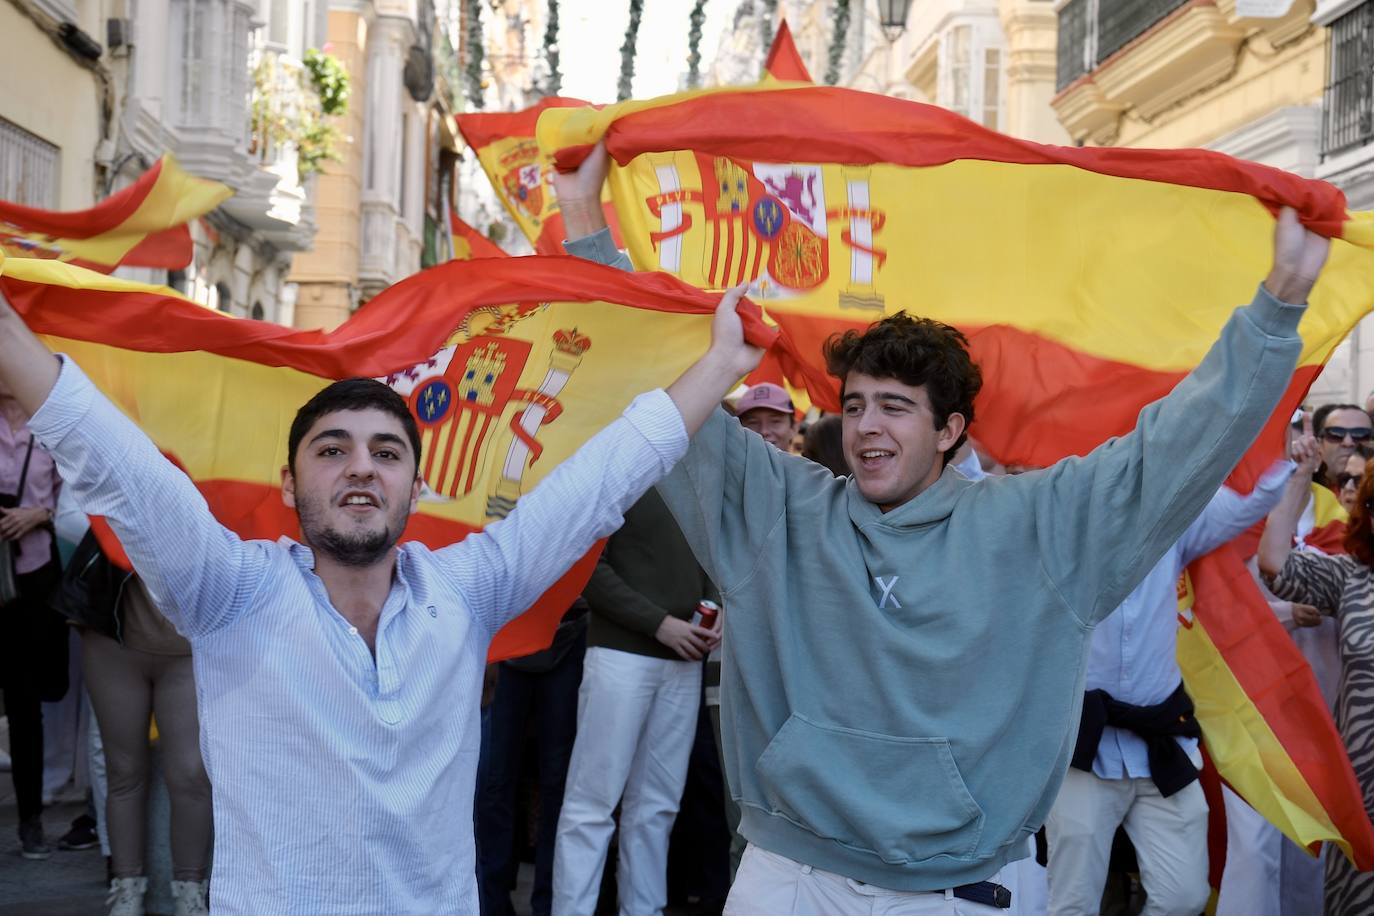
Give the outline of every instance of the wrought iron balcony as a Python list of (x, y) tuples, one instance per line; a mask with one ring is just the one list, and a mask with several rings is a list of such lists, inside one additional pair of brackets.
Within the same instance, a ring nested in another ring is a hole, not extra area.
[(1090, 72), (1111, 56), (1175, 10), (1186, 4), (1189, 0), (1072, 0), (1058, 11), (1057, 91), (1061, 91), (1076, 79)]
[(1365, 3), (1330, 24), (1329, 80), (1324, 92), (1323, 112), (1322, 155), (1330, 155), (1374, 140), (1374, 3)]

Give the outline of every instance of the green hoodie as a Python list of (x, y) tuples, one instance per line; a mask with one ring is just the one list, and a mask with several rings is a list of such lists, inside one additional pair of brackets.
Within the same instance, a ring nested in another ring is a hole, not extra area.
[(1296, 328), (1304, 309), (1280, 303), (1261, 289), (1251, 306), (1235, 311), (1209, 355), (1169, 396), (1143, 409), (1135, 432), (1039, 472), (972, 483), (948, 467), (933, 486), (887, 514), (817, 464), (781, 453), (719, 411), (694, 438), (686, 456), (659, 488), (702, 565), (721, 590), (725, 604), (722, 727), (729, 784), (744, 813), (740, 830), (752, 844), (815, 867), (893, 890), (934, 890), (983, 880), (1026, 852), (1025, 838), (1041, 825), (1062, 781), (1076, 733), (1091, 629), (1117, 606), (1194, 520), (1258, 434), (1288, 383), (1301, 347)]

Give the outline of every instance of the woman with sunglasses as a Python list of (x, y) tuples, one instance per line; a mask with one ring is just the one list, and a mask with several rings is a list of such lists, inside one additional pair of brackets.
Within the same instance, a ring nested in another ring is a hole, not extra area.
[(1358, 451), (1347, 459), (1344, 469), (1335, 477), (1338, 499), (1343, 508), (1349, 513), (1353, 513), (1359, 488), (1365, 471), (1367, 459), (1362, 452)]
[[(1311, 493), (1302, 478), (1316, 470), (1324, 454), (1314, 438), (1306, 436), (1293, 442), (1292, 453), (1299, 466), (1280, 502), (1271, 513), (1259, 546), (1258, 565), (1267, 585), (1279, 598), (1310, 605), (1339, 621), (1340, 681), (1335, 718), (1362, 789), (1367, 812), (1374, 809), (1374, 713), (1374, 614), (1374, 474), (1360, 481), (1344, 542), (1347, 555), (1330, 555), (1307, 549), (1293, 550), (1294, 535)], [(1327, 856), (1325, 886), (1326, 916), (1363, 916), (1374, 911), (1374, 872), (1359, 873), (1342, 854)]]

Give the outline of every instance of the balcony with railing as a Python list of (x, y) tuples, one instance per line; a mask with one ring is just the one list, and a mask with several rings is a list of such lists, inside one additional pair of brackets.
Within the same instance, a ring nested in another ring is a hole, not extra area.
[(1056, 90), (1062, 91), (1078, 78), (1091, 72), (1110, 57), (1177, 9), (1187, 4), (1190, 0), (1072, 0), (1059, 9), (1059, 22)]
[(1328, 80), (1323, 97), (1322, 156), (1331, 156), (1374, 141), (1374, 3), (1365, 3), (1330, 23), (1329, 67)]

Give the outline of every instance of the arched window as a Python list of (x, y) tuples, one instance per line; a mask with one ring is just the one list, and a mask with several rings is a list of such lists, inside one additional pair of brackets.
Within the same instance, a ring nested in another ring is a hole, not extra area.
[(232, 296), (230, 288), (227, 283), (221, 282), (215, 284), (216, 296), (217, 300), (216, 307), (219, 311), (226, 313), (232, 313)]
[(251, 318), (255, 320), (263, 320), (265, 317), (265, 310), (260, 302), (255, 302), (251, 309)]

